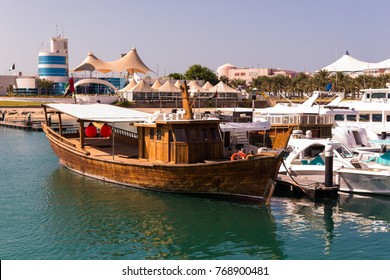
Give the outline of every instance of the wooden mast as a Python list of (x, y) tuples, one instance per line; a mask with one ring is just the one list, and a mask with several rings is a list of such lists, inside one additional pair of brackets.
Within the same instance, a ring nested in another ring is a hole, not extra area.
[(193, 118), (192, 106), (190, 104), (189, 96), (188, 91), (188, 87), (186, 82), (185, 79), (183, 85), (180, 86), (180, 88), (182, 92), (183, 108), (185, 110), (184, 119), (187, 120), (192, 120)]

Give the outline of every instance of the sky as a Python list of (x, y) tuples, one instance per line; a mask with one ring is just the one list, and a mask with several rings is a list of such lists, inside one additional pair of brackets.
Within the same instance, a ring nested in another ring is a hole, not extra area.
[(146, 1), (120, 0), (69, 0), (65, 1), (43, 0), (0, 0), (0, 75), (10, 74), (8, 70), (15, 62), (16, 71), (28, 75), (36, 75), (38, 71), (38, 52), (49, 47), (51, 37), (61, 35), (68, 38), (69, 52), (69, 68), (74, 68), (84, 60), (90, 50), (99, 58), (108, 61), (115, 60), (135, 46), (143, 62), (159, 76), (186, 72), (191, 65), (198, 64), (216, 71), (219, 66), (229, 63), (241, 68), (251, 67), (270, 68), (310, 72), (315, 71), (332, 63), (343, 55), (347, 49), (350, 55), (360, 60), (376, 63), (390, 58), (390, 25), (389, 20), (390, 0), (329, 0), (325, 1), (307, 0), (196, 0), (150, 0)]

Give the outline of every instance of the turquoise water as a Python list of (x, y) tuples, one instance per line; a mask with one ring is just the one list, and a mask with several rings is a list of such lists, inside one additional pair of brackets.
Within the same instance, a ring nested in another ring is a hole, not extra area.
[(301, 198), (273, 197), (271, 207), (257, 204), (139, 190), (102, 182), (73, 173), (60, 165), (43, 133), (18, 130), (0, 127), (0, 259), (9, 259), (193, 259), (288, 259), (293, 260), (352, 259), (390, 259), (390, 197), (341, 196), (336, 200), (320, 203)]

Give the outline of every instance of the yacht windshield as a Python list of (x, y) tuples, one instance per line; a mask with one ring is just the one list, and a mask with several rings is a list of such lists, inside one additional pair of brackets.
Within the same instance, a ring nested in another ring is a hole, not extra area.
[(343, 146), (339, 146), (339, 147), (335, 149), (340, 155), (343, 158), (353, 158), (354, 156), (352, 152), (350, 150)]

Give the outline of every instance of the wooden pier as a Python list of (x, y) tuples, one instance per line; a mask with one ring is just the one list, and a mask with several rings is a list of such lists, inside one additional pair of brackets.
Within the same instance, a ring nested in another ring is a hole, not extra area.
[(311, 198), (326, 197), (337, 197), (339, 188), (336, 184), (331, 187), (325, 187), (325, 184), (322, 182), (317, 182), (303, 177), (299, 177), (293, 176), (293, 179), (288, 175), (282, 174), (278, 174), (276, 182), (277, 188), (282, 188), (285, 190), (289, 190), (292, 192), (296, 191), (297, 189), (302, 192), (306, 195)]
[(40, 123), (34, 123), (36, 122), (31, 123), (21, 122), (14, 122), (0, 121), (0, 126), (4, 126), (6, 127), (20, 129), (34, 131), (42, 131), (42, 129)]

